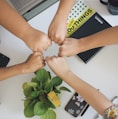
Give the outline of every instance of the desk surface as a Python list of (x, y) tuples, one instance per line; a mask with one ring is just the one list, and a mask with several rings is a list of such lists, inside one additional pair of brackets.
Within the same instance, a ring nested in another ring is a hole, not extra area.
[[(86, 81), (97, 88), (103, 93), (111, 100), (114, 96), (118, 95), (118, 63), (118, 45), (111, 45), (113, 46), (109, 46), (105, 47), (94, 57), (86, 64), (85, 64), (76, 56), (71, 57), (67, 59), (71, 69), (76, 74), (82, 79)], [(23, 111), (24, 107), (23, 106), (23, 101), (24, 97), (22, 87), (23, 83), (27, 81), (30, 81), (34, 74), (23, 74), (25, 75), (21, 75), (14, 77), (7, 79), (9, 80), (1, 81), (0, 84), (0, 102), (1, 100), (0, 109), (0, 118), (3, 119), (26, 119), (24, 116)], [(1, 52), (11, 58), (9, 65), (20, 63), (24, 61), (25, 61), (31, 52), (23, 42), (3, 28), (4, 27), (0, 27), (0, 41), (1, 39), (0, 48), (0, 52)], [(58, 6), (58, 2), (52, 6), (29, 21), (29, 25), (30, 24), (34, 27), (43, 31), (47, 34), (48, 27), (55, 13)], [(90, 5), (93, 8), (99, 13), (113, 26), (118, 25), (118, 16), (114, 16), (110, 14), (107, 10), (107, 7), (99, 3), (99, 0), (85, 0), (89, 6)], [(59, 108), (55, 110), (57, 114), (57, 119), (75, 119), (65, 111), (64, 108), (66, 104), (67, 103), (74, 92), (74, 90), (65, 83), (62, 84), (65, 85), (69, 87), (72, 91), (72, 93), (63, 92), (61, 95), (62, 104)], [(77, 117), (77, 119), (94, 119), (97, 113), (96, 112), (92, 107), (89, 107), (85, 114), (81, 117)], [(58, 50), (58, 46), (54, 43), (48, 50), (47, 52), (44, 52), (45, 57), (47, 55), (51, 56), (52, 55), (57, 54)], [(50, 71), (49, 67), (47, 65), (45, 68)], [(35, 117), (31, 119), (39, 119), (39, 117)], [(54, 75), (52, 71), (51, 70), (52, 75)]]

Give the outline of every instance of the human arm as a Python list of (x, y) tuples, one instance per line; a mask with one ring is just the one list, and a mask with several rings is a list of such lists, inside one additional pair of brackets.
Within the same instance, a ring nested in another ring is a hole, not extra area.
[(66, 0), (60, 0), (60, 3), (56, 13), (49, 27), (48, 34), (50, 38), (54, 41), (59, 44), (63, 44), (62, 43), (64, 40), (66, 35), (67, 29), (67, 19), (70, 11), (76, 0), (68, 0), (70, 1)]
[(11, 77), (22, 74), (32, 73), (41, 68), (46, 65), (45, 64), (42, 54), (43, 53), (38, 52), (34, 52), (36, 53), (31, 54), (26, 61), (20, 64), (15, 65), (7, 67), (0, 68), (0, 80), (4, 80)]
[(66, 38), (63, 43), (61, 47), (60, 45), (59, 53), (59, 56), (72, 56), (85, 51), (98, 47), (111, 45), (116, 44), (118, 44), (118, 26), (113, 26), (115, 27), (111, 27), (107, 29), (101, 31), (92, 35), (78, 39), (70, 38)]
[[(82, 80), (78, 77), (70, 70), (68, 65), (67, 64), (66, 60), (62, 57), (48, 57), (47, 56), (46, 61), (49, 66), (54, 72), (57, 75), (68, 84), (77, 92), (87, 101), (87, 103), (91, 105), (99, 114), (104, 115), (104, 111), (109, 107), (112, 105), (113, 105), (104, 95), (95, 88), (84, 81)], [(63, 65), (63, 69), (62, 67)]]
[(36, 51), (41, 51), (45, 50), (51, 45), (51, 41), (46, 34), (36, 29), (35, 29), (28, 24), (21, 15), (19, 15), (17, 11), (8, 4), (6, 0), (0, 0), (0, 25), (1, 25), (11, 32), (12, 33), (24, 41), (25, 43), (31, 50)]

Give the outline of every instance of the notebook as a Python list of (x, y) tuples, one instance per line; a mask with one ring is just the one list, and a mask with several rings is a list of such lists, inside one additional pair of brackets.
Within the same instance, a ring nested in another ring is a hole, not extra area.
[(8, 0), (9, 3), (10, 1), (10, 3), (23, 17), (28, 21), (29, 20), (44, 10), (59, 0)]
[[(97, 12), (93, 9), (87, 5), (85, 3), (83, 0), (78, 0), (73, 7), (69, 15), (68, 19), (67, 23), (68, 21), (68, 27), (67, 36), (70, 37), (79, 39), (80, 38), (91, 35), (92, 34), (96, 33), (107, 28), (111, 27), (111, 25)], [(99, 48), (95, 48), (78, 54), (77, 55), (82, 61), (86, 63), (102, 49), (104, 47), (97, 47)]]

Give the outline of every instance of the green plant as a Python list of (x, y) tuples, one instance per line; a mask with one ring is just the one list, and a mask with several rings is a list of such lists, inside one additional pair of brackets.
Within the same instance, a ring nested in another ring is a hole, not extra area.
[(62, 80), (57, 76), (56, 76), (52, 78), (49, 71), (44, 70), (43, 68), (35, 72), (35, 76), (36, 77), (32, 78), (31, 82), (25, 82), (23, 85), (23, 91), (25, 96), (24, 105), (24, 115), (27, 117), (31, 117), (36, 116), (34, 115), (40, 116), (41, 119), (56, 119), (56, 114), (54, 110), (57, 106), (60, 106), (61, 102), (60, 104), (59, 94), (60, 94), (62, 90), (71, 92), (70, 91), (69, 89), (63, 86), (59, 86), (62, 84)]

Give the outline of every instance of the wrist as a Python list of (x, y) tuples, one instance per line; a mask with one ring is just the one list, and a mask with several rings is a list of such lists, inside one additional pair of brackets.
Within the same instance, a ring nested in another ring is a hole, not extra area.
[(80, 53), (90, 49), (90, 44), (86, 38), (80, 38), (78, 41), (78, 45), (79, 47), (78, 48), (79, 52), (77, 53)]
[(41, 37), (41, 32), (37, 30), (32, 27), (30, 27), (27, 29), (26, 30), (22, 36), (22, 39), (27, 46), (32, 50), (34, 50), (33, 44), (34, 40), (36, 40), (40, 35)]
[[(32, 34), (33, 28), (30, 26), (25, 27), (24, 29), (20, 35), (20, 37), (26, 44), (27, 40), (33, 36), (31, 35)], [(31, 36), (31, 37), (30, 36)]]
[(69, 14), (73, 6), (76, 1), (77, 0), (72, 0), (67, 3), (67, 0), (60, 0), (60, 3), (56, 14), (59, 14), (60, 16), (60, 18), (62, 18), (66, 20), (67, 20)]
[(27, 72), (28, 67), (24, 64), (26, 63), (22, 63), (17, 65), (16, 65), (18, 70), (18, 74), (26, 74)]
[(27, 69), (24, 63), (19, 64), (17, 65), (19, 72), (19, 74), (26, 74), (26, 69)]
[(64, 10), (58, 10), (55, 16), (58, 20), (59, 19), (64, 22), (67, 22), (68, 17), (69, 13), (64, 12)]
[[(61, 13), (60, 13), (57, 15), (58, 17), (61, 21), (61, 22), (64, 21), (62, 22), (67, 22), (68, 16), (68, 15)], [(62, 16), (63, 16), (63, 17), (62, 18)]]
[(67, 71), (61, 73), (63, 74), (59, 76), (65, 81), (70, 79), (67, 78), (70, 77), (72, 75), (72, 71), (71, 70), (67, 70)]

